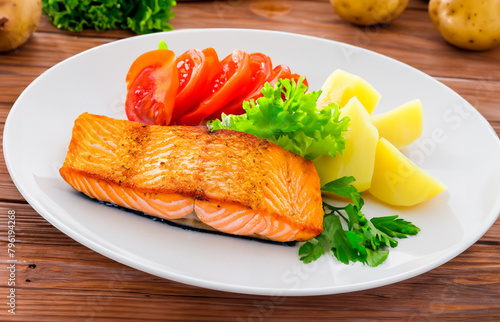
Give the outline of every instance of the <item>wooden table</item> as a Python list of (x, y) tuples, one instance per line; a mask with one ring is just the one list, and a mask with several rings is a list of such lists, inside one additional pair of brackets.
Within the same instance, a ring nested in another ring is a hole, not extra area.
[[(500, 319), (500, 220), (476, 243), (453, 260), (427, 273), (396, 284), (348, 294), (307, 297), (274, 297), (234, 294), (204, 289), (159, 278), (120, 264), (83, 246), (56, 229), (29, 206), (17, 190), (8, 174), (2, 153), (0, 160), (0, 300), (0, 319), (64, 321), (112, 319), (170, 320), (195, 320), (240, 321), (334, 319), (342, 318), (431, 320), (445, 318)], [(327, 0), (291, 1), (269, 1), (216, 0), (180, 2), (174, 9), (177, 17), (171, 21), (175, 29), (219, 27), (226, 28), (237, 27), (287, 31), (339, 41), (366, 48), (402, 61), (436, 78), (460, 94), (484, 115), (496, 131), (500, 134), (500, 48), (483, 52), (470, 52), (457, 49), (445, 43), (430, 21), (426, 8), (427, 1), (411, 0), (408, 8), (399, 19), (384, 27), (359, 28), (342, 21), (335, 13)], [(93, 47), (133, 35), (126, 31), (69, 33), (58, 30), (43, 16), (39, 28), (29, 42), (16, 51), (0, 54), (0, 125), (2, 134), (6, 118), (14, 102), (28, 84), (43, 72), (62, 60)], [(10, 209), (16, 212), (16, 251), (18, 262), (16, 270), (16, 316), (8, 314), (7, 298), (9, 294), (7, 260), (7, 216)]]

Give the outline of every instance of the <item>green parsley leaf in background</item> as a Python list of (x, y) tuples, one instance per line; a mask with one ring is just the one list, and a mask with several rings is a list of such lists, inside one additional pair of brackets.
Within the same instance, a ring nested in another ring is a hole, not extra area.
[(57, 28), (66, 30), (79, 32), (88, 29), (93, 29), (99, 31), (114, 29), (129, 29), (138, 34), (142, 34), (155, 32), (172, 30), (174, 28), (167, 22), (175, 16), (171, 9), (176, 4), (176, 0), (136, 0), (132, 1), (120, 0), (100, 0), (42, 0), (43, 13), (47, 15), (49, 19)]

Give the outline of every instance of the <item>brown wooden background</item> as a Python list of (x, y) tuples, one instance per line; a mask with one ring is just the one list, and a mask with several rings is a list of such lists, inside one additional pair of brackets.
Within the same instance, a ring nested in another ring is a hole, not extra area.
[[(90, 321), (131, 319), (148, 320), (194, 320), (237, 321), (347, 319), (396, 319), (413, 320), (466, 319), (491, 320), (500, 319), (500, 220), (475, 244), (462, 254), (446, 264), (423, 275), (392, 285), (348, 294), (307, 297), (274, 297), (243, 295), (207, 290), (162, 279), (122, 265), (96, 253), (74, 241), (49, 224), (26, 203), (10, 179), (2, 154), (0, 164), (0, 320)], [(410, 0), (409, 8), (394, 22), (382, 28), (365, 28), (355, 27), (341, 20), (326, 0), (300, 1), (269, 1), (217, 0), (179, 2), (175, 8), (176, 18), (171, 21), (175, 29), (218, 27), (251, 28), (286, 31), (340, 41), (369, 49), (402, 61), (427, 73), (452, 88), (477, 108), (488, 120), (498, 134), (500, 129), (500, 48), (482, 52), (463, 51), (448, 45), (433, 26), (426, 11), (427, 1)], [(40, 74), (58, 62), (92, 47), (134, 35), (126, 31), (69, 33), (58, 30), (43, 17), (38, 30), (26, 45), (15, 51), (0, 55), (0, 133), (2, 133), (7, 114), (20, 93)], [(8, 315), (7, 225), (7, 214), (10, 209), (16, 211), (16, 316)]]

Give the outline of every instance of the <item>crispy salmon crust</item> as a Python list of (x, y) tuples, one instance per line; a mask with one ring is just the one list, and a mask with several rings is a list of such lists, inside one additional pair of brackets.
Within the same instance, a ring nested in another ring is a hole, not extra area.
[(257, 234), (278, 241), (307, 240), (322, 232), (323, 213), (319, 179), (313, 163), (270, 142), (246, 133), (229, 130), (208, 131), (207, 126), (155, 126), (84, 113), (76, 119), (68, 152), (60, 173), (64, 180), (76, 189), (94, 198), (131, 208), (156, 216), (170, 219), (182, 217), (194, 211), (203, 222), (224, 232), (246, 235)]

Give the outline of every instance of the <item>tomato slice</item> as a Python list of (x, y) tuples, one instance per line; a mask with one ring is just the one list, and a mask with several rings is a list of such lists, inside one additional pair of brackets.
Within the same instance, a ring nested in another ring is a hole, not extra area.
[[(270, 84), (273, 88), (278, 81), (280, 79), (290, 78), (291, 76), (291, 71), (289, 67), (289, 66), (281, 64), (275, 67), (271, 75), (266, 82)], [(263, 95), (260, 91), (254, 98), (254, 100), (257, 100), (258, 98), (263, 96)], [(282, 94), (283, 100), (286, 97)]]
[(178, 70), (179, 80), (179, 86), (172, 117), (170, 124), (176, 124), (180, 116), (188, 113), (204, 98), (208, 96), (210, 92), (210, 86), (222, 71), (222, 67), (217, 54), (213, 48), (208, 48), (202, 51), (195, 49), (190, 49), (178, 57), (176, 61), (176, 65)]
[[(267, 82), (269, 82), (271, 86), (275, 85), (279, 79), (293, 79), (297, 82), (301, 75), (297, 74), (292, 74), (290, 68), (286, 65), (277, 65), (273, 70), (273, 72), (271, 76), (268, 80)], [(307, 79), (304, 79), (303, 83), (307, 86), (308, 86), (308, 84)]]
[(127, 93), (125, 105), (126, 113), (129, 120), (147, 124), (167, 125), (170, 122), (177, 92), (179, 84), (177, 68), (175, 62), (175, 53), (169, 50), (163, 49), (158, 49), (146, 53), (138, 57), (132, 64), (126, 77), (127, 87)]
[(277, 65), (273, 70), (272, 74), (270, 77), (267, 81), (272, 86), (274, 86), (280, 78), (281, 79), (286, 78), (290, 78), (291, 74), (291, 72), (290, 68), (286, 65)]
[(217, 111), (241, 93), (242, 89), (245, 89), (250, 80), (251, 72), (249, 61), (249, 56), (244, 50), (235, 50), (221, 61), (222, 68), (222, 72), (210, 86), (211, 94), (197, 105), (194, 110), (180, 117), (179, 124), (186, 125), (198, 125), (208, 116)]
[(220, 118), (222, 113), (229, 114), (242, 114), (245, 112), (242, 106), (244, 101), (256, 98), (262, 94), (260, 92), (264, 84), (271, 75), (272, 71), (272, 64), (271, 60), (267, 55), (260, 53), (253, 53), (249, 55), (249, 61), (251, 72), (250, 80), (245, 89), (235, 98), (215, 113), (206, 118), (209, 119), (213, 119)]

